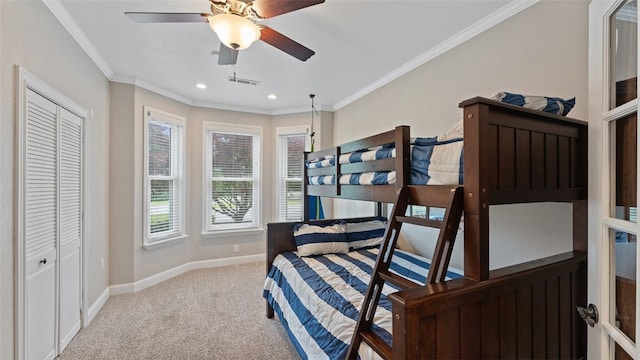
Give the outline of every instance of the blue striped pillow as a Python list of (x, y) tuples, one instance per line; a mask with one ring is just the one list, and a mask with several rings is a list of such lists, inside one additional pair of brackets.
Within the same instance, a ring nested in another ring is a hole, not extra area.
[(381, 220), (372, 220), (370, 221), (351, 223), (346, 223), (346, 228), (348, 243), (351, 250), (359, 249), (364, 247), (377, 246), (382, 242), (386, 226), (386, 222)]
[(568, 99), (564, 99), (556, 97), (535, 96), (518, 94), (506, 92), (499, 92), (491, 98), (506, 103), (536, 110), (544, 111), (553, 114), (566, 116), (575, 104), (575, 97)]
[(347, 241), (347, 237), (344, 224), (338, 223), (328, 226), (319, 226), (307, 224), (298, 225), (294, 229), (294, 236), (299, 256), (304, 256), (319, 255), (331, 253), (347, 253), (350, 249)]

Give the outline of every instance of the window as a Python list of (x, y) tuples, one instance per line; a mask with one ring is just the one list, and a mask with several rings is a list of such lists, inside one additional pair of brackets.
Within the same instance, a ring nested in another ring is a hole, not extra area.
[(276, 130), (277, 138), (277, 168), (276, 213), (278, 217), (278, 221), (301, 221), (303, 216), (302, 180), (303, 170), (303, 153), (307, 147), (309, 136), (309, 126), (293, 127), (279, 128)]
[(180, 117), (157, 110), (145, 106), (145, 212), (145, 233), (144, 246), (172, 240), (184, 236), (184, 180), (183, 173), (184, 159), (183, 136), (185, 119)]
[(205, 157), (206, 161), (205, 178), (205, 232), (232, 230), (260, 229), (260, 181), (260, 140), (262, 131), (260, 127), (231, 125), (208, 122), (204, 124), (205, 130)]

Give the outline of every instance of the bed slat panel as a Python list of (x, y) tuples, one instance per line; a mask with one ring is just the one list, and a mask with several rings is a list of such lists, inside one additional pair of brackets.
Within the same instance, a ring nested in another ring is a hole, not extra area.
[(532, 303), (531, 299), (532, 293), (530, 286), (525, 286), (517, 289), (517, 326), (516, 330), (517, 334), (517, 354), (519, 358), (532, 358)]
[[(499, 134), (499, 126), (492, 125), (487, 128), (486, 137), (481, 138), (480, 141), (486, 152), (487, 163), (481, 165), (485, 176), (487, 177), (486, 182), (489, 188), (499, 188), (499, 180), (498, 167), (494, 164), (499, 164), (500, 160), (499, 143), (500, 139)], [(468, 182), (467, 170), (465, 168), (465, 178), (464, 182)], [(468, 153), (465, 142), (465, 157)]]
[(530, 189), (532, 177), (531, 168), (531, 140), (530, 142), (531, 132), (520, 129), (516, 129), (516, 156), (515, 163), (516, 189)]
[[(459, 324), (459, 309), (455, 308), (437, 315), (436, 318), (436, 329), (437, 333), (436, 340), (436, 357), (440, 359), (456, 359), (460, 358), (460, 343), (461, 339), (459, 335), (459, 328), (450, 324)], [(425, 341), (429, 341), (426, 338)]]
[(515, 178), (516, 174), (515, 169), (515, 158), (516, 154), (515, 141), (515, 130), (512, 128), (500, 126), (502, 127), (498, 127), (499, 131), (498, 158), (498, 188), (511, 189), (515, 189)]
[(499, 307), (500, 311), (500, 357), (515, 359), (517, 356), (517, 302), (516, 291), (511, 291), (501, 295), (499, 298), (500, 303)]
[[(576, 310), (566, 304), (559, 309), (560, 315), (560, 334), (559, 338), (560, 342), (560, 359), (568, 359), (572, 358), (572, 347), (565, 344), (571, 344), (572, 332), (572, 315)], [(571, 276), (561, 276), (559, 279), (559, 298), (562, 299), (571, 298)]]
[(544, 134), (537, 132), (531, 132), (531, 153), (532, 159), (531, 163), (532, 171), (531, 169), (532, 177), (532, 184), (531, 188), (535, 190), (544, 189), (545, 185), (545, 172), (540, 170), (545, 169), (544, 160), (545, 162), (544, 141)]
[[(436, 316), (432, 316), (424, 319), (424, 321), (419, 322), (419, 332), (417, 335), (418, 339), (417, 343), (411, 346), (420, 347), (421, 351), (415, 356), (412, 357), (418, 359), (437, 359), (437, 344), (434, 342), (437, 337), (437, 327)], [(398, 358), (394, 352), (393, 358)], [(404, 357), (405, 359), (409, 359), (411, 357)], [(395, 350), (392, 346), (392, 350), (395, 351)]]
[(482, 319), (481, 332), (480, 336), (482, 344), (481, 345), (481, 357), (485, 359), (496, 359), (500, 357), (500, 296), (487, 299), (481, 303)]
[(477, 354), (481, 353), (481, 338), (477, 335), (481, 333), (481, 319), (482, 315), (481, 310), (481, 304), (478, 302), (474, 302), (469, 304), (460, 305), (460, 324), (466, 324), (466, 326), (462, 326), (459, 330), (461, 339), (464, 339), (464, 346), (461, 345), (460, 354), (462, 359), (471, 359), (477, 357)]
[(570, 142), (570, 138), (566, 137), (558, 137), (558, 159), (559, 165), (558, 172), (558, 184), (559, 188), (567, 188), (571, 186), (571, 158), (570, 160), (571, 153)]
[[(577, 299), (583, 299), (586, 294), (586, 287), (577, 282), (570, 281), (573, 277), (586, 274), (586, 253), (574, 252), (559, 255), (532, 262), (494, 271), (489, 280), (472, 283), (465, 279), (456, 279), (447, 283), (466, 282), (465, 286), (436, 289), (430, 286), (424, 288), (404, 291), (390, 295), (389, 299), (393, 305), (393, 312), (409, 323), (413, 321), (419, 322), (421, 330), (427, 331), (426, 323), (432, 326), (433, 318), (437, 319), (437, 337), (435, 337), (438, 357), (442, 358), (446, 355), (455, 358), (499, 358), (504, 359), (527, 358), (578, 358), (586, 355), (586, 347), (575, 347), (586, 339), (586, 324), (582, 323), (579, 332), (566, 331), (566, 323), (570, 326)], [(407, 358), (421, 358), (420, 354), (428, 354), (427, 358), (434, 358), (429, 339), (434, 334), (429, 333), (416, 344), (408, 344), (404, 351)], [(445, 324), (445, 318), (447, 326), (447, 337), (459, 333), (459, 342), (443, 341), (440, 324)], [(393, 350), (402, 345), (394, 342)]]
[(546, 331), (547, 327), (546, 323), (547, 319), (545, 315), (546, 313), (546, 306), (545, 285), (545, 281), (541, 280), (532, 285), (532, 294), (533, 292), (532, 304), (534, 317), (533, 324), (533, 335), (532, 339), (533, 351), (533, 358), (546, 358), (546, 346), (545, 342), (546, 338)]
[(545, 137), (545, 146), (546, 164), (545, 168), (546, 174), (546, 185), (545, 183), (547, 189), (558, 189), (558, 145), (557, 147), (558, 137), (548, 133)]
[(547, 279), (545, 286), (546, 286), (547, 322), (547, 336), (546, 340), (547, 346), (547, 358), (560, 359), (560, 344), (559, 340), (560, 318), (559, 300), (558, 277)]

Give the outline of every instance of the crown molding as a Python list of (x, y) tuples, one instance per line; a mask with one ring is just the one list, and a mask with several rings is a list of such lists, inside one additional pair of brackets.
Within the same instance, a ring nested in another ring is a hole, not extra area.
[[(139, 79), (115, 74), (108, 64), (82, 31), (63, 6), (59, 0), (41, 0), (54, 15), (92, 60), (109, 81), (131, 84), (183, 103), (189, 105), (217, 109), (270, 115), (274, 116), (287, 114), (302, 113), (310, 110), (303, 108), (294, 108), (271, 110), (220, 104), (192, 100)], [(348, 97), (336, 103), (332, 106), (322, 106), (320, 110), (334, 112), (346, 106), (431, 60), (441, 55), (518, 13), (541, 1), (542, 0), (514, 0), (492, 14), (477, 22), (427, 51), (395, 70), (382, 77)]]
[(107, 79), (111, 79), (114, 74), (113, 71), (102, 56), (89, 40), (84, 33), (62, 5), (59, 0), (42, 0), (42, 1), (80, 46), (93, 61), (105, 76)]
[(359, 91), (333, 105), (332, 111), (336, 111), (359, 99), (416, 68), (441, 55), (487, 30), (520, 12), (539, 2), (541, 0), (514, 0), (509, 3), (490, 15), (475, 23), (427, 51), (395, 70), (375, 81)]

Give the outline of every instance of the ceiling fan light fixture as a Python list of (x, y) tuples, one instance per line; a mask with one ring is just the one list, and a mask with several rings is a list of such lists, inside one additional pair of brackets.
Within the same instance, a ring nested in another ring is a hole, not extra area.
[(235, 50), (242, 50), (248, 48), (252, 43), (260, 38), (260, 28), (251, 21), (241, 16), (232, 14), (220, 14), (209, 17), (209, 24), (211, 28), (217, 35), (221, 42), (226, 46)]

